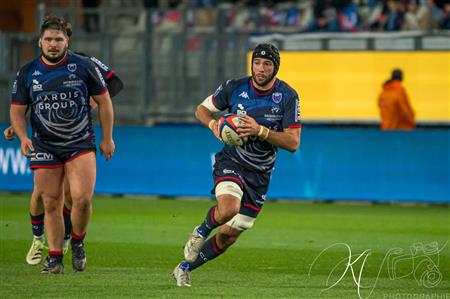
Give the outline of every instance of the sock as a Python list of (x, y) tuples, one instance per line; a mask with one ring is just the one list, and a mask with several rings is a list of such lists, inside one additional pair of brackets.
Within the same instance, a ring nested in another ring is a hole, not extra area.
[(65, 228), (65, 232), (64, 239), (67, 240), (71, 237), (71, 235), (72, 225), (70, 216), (71, 210), (67, 209), (64, 205), (63, 212), (64, 224)]
[(58, 263), (62, 263), (63, 259), (63, 255), (62, 251), (49, 251), (49, 256), (52, 258), (56, 259)]
[(76, 244), (82, 242), (83, 242), (84, 239), (86, 235), (86, 232), (81, 233), (83, 234), (78, 234), (74, 233), (73, 228), (70, 233), (72, 240), (71, 238), (71, 242), (72, 244)]
[(206, 216), (203, 222), (197, 229), (198, 233), (204, 238), (208, 237), (212, 230), (220, 225), (214, 218), (214, 213), (217, 207), (217, 205), (212, 207), (211, 207)]
[(35, 238), (42, 238), (44, 234), (44, 213), (41, 214), (35, 216), (31, 214), (30, 215), (32, 227), (32, 232)]
[(205, 263), (215, 258), (223, 253), (224, 251), (220, 249), (217, 245), (216, 239), (216, 235), (214, 235), (206, 241), (203, 246), (197, 258), (194, 262), (190, 264), (186, 262), (183, 262), (180, 266), (183, 270), (183, 266), (188, 265), (187, 270), (191, 271), (199, 267)]

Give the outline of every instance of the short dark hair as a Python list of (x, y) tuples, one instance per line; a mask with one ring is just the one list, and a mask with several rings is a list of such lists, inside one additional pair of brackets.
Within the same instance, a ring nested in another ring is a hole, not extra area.
[(403, 77), (403, 73), (401, 69), (397, 68), (393, 70), (391, 76), (391, 80), (398, 80), (402, 81)]
[(55, 15), (48, 15), (43, 18), (40, 31), (41, 37), (45, 31), (49, 29), (53, 29), (56, 30), (61, 31), (66, 35), (71, 38), (72, 32), (72, 28), (70, 23), (66, 21), (63, 17), (59, 17)]

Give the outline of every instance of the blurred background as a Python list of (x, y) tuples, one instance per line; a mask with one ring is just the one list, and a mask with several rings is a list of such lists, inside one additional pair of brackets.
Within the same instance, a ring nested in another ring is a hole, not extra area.
[[(197, 105), (227, 79), (242, 77), (249, 73), (249, 56), (254, 46), (261, 42), (272, 42), (281, 50), (281, 67), (278, 76), (296, 89), (300, 96), (303, 125), (301, 149), (294, 154), (280, 152), (268, 198), (391, 201), (450, 202), (449, 154), (450, 150), (450, 75), (450, 2), (442, 0), (388, 0), (253, 1), (183, 0), (176, 1), (124, 0), (71, 0), (59, 1), (17, 0), (0, 2), (0, 120), (2, 130), (8, 125), (10, 91), (17, 69), (40, 53), (37, 44), (40, 21), (48, 12), (63, 16), (74, 25), (71, 49), (96, 57), (112, 67), (125, 84), (124, 90), (113, 100), (116, 117), (115, 139), (118, 147), (116, 158), (107, 164), (100, 159), (97, 192), (119, 194), (146, 194), (168, 196), (208, 196), (212, 183), (210, 175), (213, 153), (221, 148), (207, 130), (195, 124), (194, 112)], [(379, 131), (380, 114), (377, 99), (393, 68), (401, 68), (404, 72), (404, 85), (415, 113), (418, 129), (411, 131)], [(0, 152), (0, 190), (29, 191), (32, 186), (31, 174), (18, 150), (18, 142), (8, 143), (2, 138)]]

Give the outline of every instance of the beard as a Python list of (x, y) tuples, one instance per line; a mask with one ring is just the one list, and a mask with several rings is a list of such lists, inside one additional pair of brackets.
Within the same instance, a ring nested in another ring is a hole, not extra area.
[(252, 76), (254, 84), (255, 82), (259, 87), (263, 87), (267, 85), (274, 77), (275, 76), (274, 72), (269, 76), (271, 77), (269, 77), (261, 83), (260, 84), (257, 80), (256, 74), (252, 71)]
[(41, 55), (48, 61), (52, 63), (57, 63), (63, 59), (67, 52), (67, 48), (63, 51), (62, 51), (60, 55), (55, 56), (51, 56), (47, 54), (42, 50), (41, 51)]

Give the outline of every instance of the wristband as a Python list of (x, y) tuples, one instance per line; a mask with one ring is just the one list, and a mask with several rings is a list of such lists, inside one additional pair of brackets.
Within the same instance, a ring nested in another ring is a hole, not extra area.
[(262, 140), (266, 140), (268, 138), (270, 130), (267, 127), (260, 125), (260, 129), (258, 133), (258, 135)]

